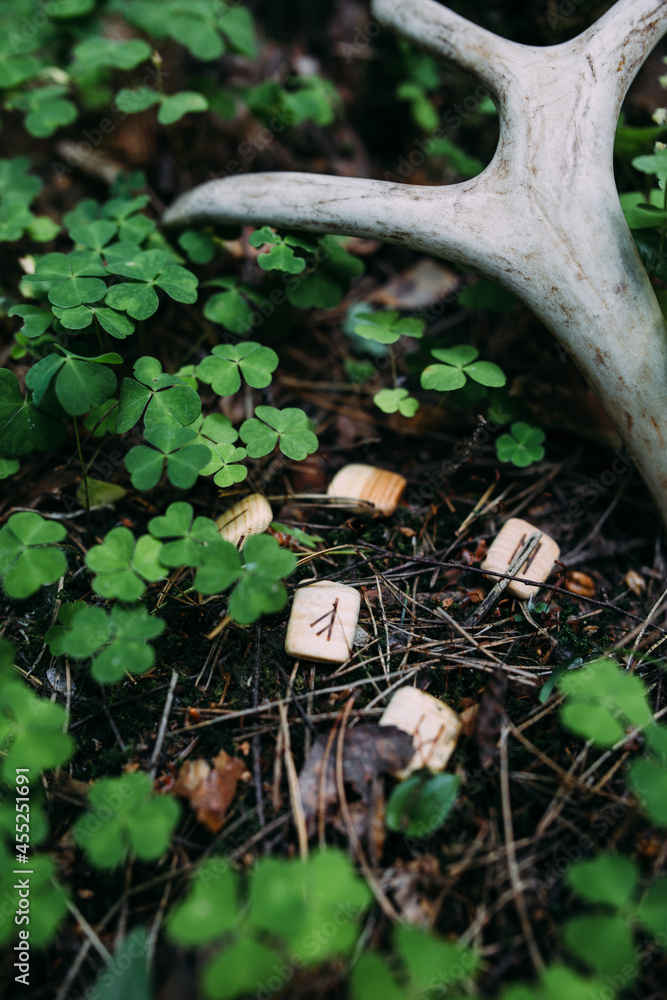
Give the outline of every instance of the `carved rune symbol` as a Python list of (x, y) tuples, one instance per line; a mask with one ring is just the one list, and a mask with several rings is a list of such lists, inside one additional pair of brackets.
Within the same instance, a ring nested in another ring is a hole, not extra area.
[(326, 640), (330, 642), (337, 613), (339, 599), (337, 596), (333, 602), (331, 611), (326, 613), (314, 621), (309, 624), (311, 628), (328, 618), (328, 623), (320, 631), (316, 633), (318, 636), (324, 634), (322, 633), (327, 632)]

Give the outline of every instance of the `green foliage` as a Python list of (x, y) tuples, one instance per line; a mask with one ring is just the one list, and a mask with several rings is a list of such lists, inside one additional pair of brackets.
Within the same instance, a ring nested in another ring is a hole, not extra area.
[(63, 540), (66, 534), (64, 526), (56, 522), (46, 520), (37, 512), (20, 512), (12, 515), (0, 530), (0, 575), (5, 592), (12, 598), (25, 599), (34, 593), (42, 586), (53, 583), (65, 573), (67, 565), (65, 555), (57, 544)]
[(255, 41), (252, 17), (247, 8), (217, 0), (111, 0), (109, 7), (121, 15), (129, 22), (156, 39), (170, 38), (186, 47), (195, 58), (206, 62), (217, 59), (226, 51), (238, 52), (252, 59), (255, 54)]
[(315, 245), (298, 237), (289, 235), (281, 236), (277, 234), (269, 227), (265, 226), (252, 233), (248, 240), (251, 246), (259, 248), (263, 246), (269, 246), (269, 250), (258, 255), (257, 263), (264, 271), (279, 270), (294, 274), (301, 273), (306, 267), (305, 259), (296, 255), (294, 248), (299, 248), (311, 251), (315, 249)]
[(133, 279), (129, 282), (122, 282), (111, 287), (106, 294), (105, 300), (111, 308), (126, 312), (135, 320), (146, 320), (156, 312), (159, 304), (156, 287), (166, 292), (173, 300), (183, 303), (194, 303), (197, 299), (198, 280), (192, 272), (173, 262), (172, 255), (166, 251), (157, 249), (137, 252), (125, 259), (118, 259), (107, 262), (107, 268), (111, 273)]
[(191, 425), (201, 413), (201, 401), (197, 393), (180, 377), (163, 373), (160, 362), (152, 357), (141, 357), (134, 363), (134, 379), (124, 379), (120, 395), (116, 431), (122, 433), (132, 428), (143, 415), (146, 427), (163, 426), (170, 422), (183, 426)]
[[(42, 180), (29, 172), (31, 164), (28, 157), (19, 157), (12, 159), (0, 160), (0, 241), (16, 241), (26, 232), (34, 239), (46, 242), (55, 236), (59, 228), (48, 216), (37, 217), (30, 210), (30, 205), (42, 188)], [(2, 86), (2, 71), (0, 67), (0, 86)]]
[(143, 772), (133, 772), (118, 778), (103, 778), (92, 786), (89, 793), (89, 812), (79, 819), (74, 828), (76, 841), (85, 852), (92, 864), (101, 869), (113, 868), (121, 864), (131, 851), (143, 861), (156, 860), (166, 849), (179, 816), (179, 805), (173, 797), (154, 795), (151, 778)]
[[(275, 858), (263, 858), (254, 867), (249, 878), (242, 883), (236, 874), (223, 859), (212, 859), (198, 869), (188, 896), (173, 912), (168, 922), (168, 934), (181, 945), (211, 944), (221, 938), (221, 948), (208, 963), (203, 976), (204, 994), (213, 1000), (231, 1000), (243, 993), (254, 992), (258, 985), (273, 974), (277, 965), (293, 960), (307, 966), (317, 964), (333, 957), (349, 955), (358, 939), (360, 921), (372, 898), (366, 885), (354, 872), (347, 856), (336, 850), (331, 849), (311, 855), (306, 864), (299, 859), (285, 861)], [(320, 932), (325, 924), (327, 928), (326, 936)]]
[(511, 425), (511, 432), (499, 436), (496, 441), (496, 451), (499, 461), (510, 462), (517, 467), (524, 468), (536, 461), (540, 461), (544, 457), (545, 451), (542, 443), (545, 439), (545, 433), (539, 428), (533, 427), (523, 422), (516, 422)]
[(385, 413), (392, 413), (399, 412), (402, 416), (409, 417), (413, 417), (419, 407), (419, 401), (410, 395), (406, 388), (396, 388), (394, 389), (384, 389), (375, 394), (373, 398), (375, 404)]
[(565, 725), (576, 733), (600, 746), (609, 747), (619, 742), (632, 727), (643, 730), (651, 756), (633, 761), (628, 772), (628, 780), (651, 820), (658, 825), (667, 827), (667, 727), (654, 722), (648, 702), (645, 685), (637, 675), (624, 670), (611, 659), (599, 659), (575, 671), (569, 671), (560, 679), (559, 688), (568, 698), (562, 710), (562, 719)]
[(442, 363), (426, 366), (421, 377), (422, 388), (444, 392), (459, 389), (465, 385), (468, 378), (484, 386), (499, 387), (505, 385), (506, 379), (500, 368), (491, 362), (477, 361), (479, 351), (471, 345), (461, 345), (451, 348), (440, 348), (432, 350), (430, 354)]
[(559, 690), (568, 697), (561, 713), (562, 721), (569, 729), (600, 746), (607, 747), (613, 745), (624, 736), (629, 726), (645, 727), (652, 724), (652, 716), (647, 702), (645, 687), (639, 677), (622, 669), (613, 660), (601, 658), (576, 670), (568, 671), (559, 682)]
[(28, 396), (24, 399), (21, 394), (17, 376), (7, 369), (0, 369), (0, 453), (8, 459), (23, 456), (35, 450), (48, 450), (58, 445), (64, 436), (64, 427), (45, 413), (40, 412)]
[(363, 954), (352, 970), (350, 983), (352, 1000), (371, 1000), (379, 996), (392, 1000), (417, 1000), (421, 998), (436, 998), (446, 989), (448, 995), (461, 996), (460, 987), (465, 979), (470, 978), (478, 967), (478, 959), (471, 950), (404, 924), (397, 924), (393, 933), (394, 952), (399, 962), (395, 971), (391, 972), (386, 960), (375, 953), (369, 952)]
[(246, 334), (251, 327), (253, 312), (248, 300), (254, 301), (257, 297), (249, 289), (230, 278), (217, 278), (207, 283), (207, 286), (221, 287), (225, 290), (217, 293), (210, 298), (204, 308), (204, 316), (212, 322), (218, 323), (234, 333), (239, 335)]
[(286, 590), (280, 581), (292, 573), (298, 560), (294, 554), (281, 548), (275, 539), (267, 535), (256, 535), (248, 538), (243, 550), (243, 562), (236, 548), (228, 542), (220, 539), (214, 544), (207, 545), (195, 578), (195, 589), (204, 594), (220, 593), (236, 583), (228, 604), (228, 612), (233, 620), (241, 624), (251, 624), (263, 614), (275, 613), (283, 608), (287, 599)]
[(150, 947), (145, 929), (139, 928), (130, 932), (118, 946), (114, 954), (100, 971), (92, 988), (96, 1000), (122, 1000), (129, 996), (134, 1000), (151, 1000), (153, 994), (150, 987), (146, 957)]
[(246, 449), (237, 445), (238, 432), (233, 428), (230, 419), (220, 414), (214, 413), (204, 418), (199, 418), (191, 426), (197, 433), (197, 441), (208, 447), (211, 457), (209, 462), (199, 470), (199, 475), (204, 476), (213, 475), (215, 484), (223, 489), (243, 481), (247, 478), (248, 470), (244, 465), (238, 464), (247, 457)]
[(32, 393), (35, 405), (39, 406), (43, 400), (50, 385), (54, 384), (56, 398), (65, 411), (74, 416), (87, 413), (92, 407), (100, 406), (109, 400), (115, 391), (117, 383), (116, 376), (106, 365), (123, 363), (121, 356), (115, 353), (109, 353), (89, 358), (76, 354), (57, 344), (57, 353), (49, 354), (31, 368), (26, 376), (26, 386)]
[(256, 416), (245, 421), (240, 427), (240, 435), (246, 446), (248, 455), (255, 458), (269, 454), (277, 444), (284, 455), (295, 461), (300, 461), (317, 450), (318, 440), (312, 429), (312, 424), (305, 413), (297, 408), (286, 408), (281, 410), (268, 406), (259, 406), (255, 408)]
[(188, 428), (168, 425), (152, 424), (144, 430), (144, 437), (154, 448), (143, 445), (134, 446), (125, 457), (125, 466), (131, 474), (131, 480), (134, 487), (140, 490), (147, 490), (156, 486), (166, 464), (167, 476), (171, 483), (181, 489), (189, 489), (195, 482), (199, 473), (211, 460), (211, 451), (208, 447), (196, 443), (197, 435), (195, 431)]
[(420, 338), (423, 334), (425, 325), (424, 321), (416, 317), (399, 318), (399, 311), (387, 310), (375, 312), (359, 312), (355, 314), (354, 327), (354, 332), (363, 338), (384, 344), (392, 344), (398, 341), (401, 336)]
[(146, 583), (158, 581), (165, 576), (164, 568), (159, 561), (161, 546), (158, 540), (150, 536), (141, 536), (137, 542), (131, 531), (125, 527), (119, 527), (111, 530), (105, 537), (103, 543), (92, 547), (86, 555), (86, 564), (96, 575), (93, 581), (93, 588), (100, 596), (130, 602), (139, 600), (145, 591)]
[(200, 363), (197, 370), (198, 377), (205, 382), (211, 384), (213, 391), (220, 396), (231, 396), (241, 388), (241, 373), (247, 384), (254, 388), (263, 388), (270, 385), (272, 372), (278, 367), (278, 356), (271, 348), (263, 347), (255, 342), (249, 341), (238, 345), (226, 344), (214, 347), (211, 354)]
[(63, 731), (65, 724), (65, 712), (62, 706), (36, 695), (13, 671), (13, 647), (5, 639), (0, 639), (0, 745), (4, 757), (0, 771), (0, 778), (7, 783), (16, 784), (16, 768), (27, 768), (36, 773), (44, 769), (62, 766), (71, 756), (74, 746), (71, 736)]
[(185, 566), (197, 567), (203, 564), (205, 548), (208, 543), (216, 543), (220, 541), (219, 531), (214, 521), (206, 517), (194, 517), (192, 505), (185, 502), (176, 502), (169, 505), (164, 515), (152, 518), (149, 522), (148, 527), (150, 534), (157, 539), (171, 538), (173, 540), (162, 545), (159, 554), (160, 563), (169, 567)]
[(167, 624), (160, 618), (149, 615), (143, 605), (123, 607), (115, 604), (109, 614), (101, 608), (88, 606), (82, 601), (72, 603), (64, 603), (59, 610), (58, 623), (50, 627), (44, 637), (53, 655), (66, 655), (78, 660), (92, 659), (91, 674), (99, 683), (110, 683), (121, 679), (125, 671), (135, 674), (145, 673), (152, 668), (155, 658), (154, 650), (147, 641), (161, 635)]
[(133, 89), (125, 88), (120, 90), (116, 96), (116, 106), (118, 110), (127, 114), (141, 113), (156, 104), (159, 105), (157, 117), (159, 123), (165, 125), (174, 124), (187, 114), (194, 112), (202, 112), (208, 110), (209, 104), (204, 95), (196, 91), (185, 91), (170, 95), (161, 94), (147, 87)]
[(426, 837), (442, 826), (456, 803), (461, 778), (456, 775), (444, 773), (431, 774), (418, 772), (399, 783), (392, 792), (387, 804), (386, 815), (386, 824), (388, 828), (411, 837)]

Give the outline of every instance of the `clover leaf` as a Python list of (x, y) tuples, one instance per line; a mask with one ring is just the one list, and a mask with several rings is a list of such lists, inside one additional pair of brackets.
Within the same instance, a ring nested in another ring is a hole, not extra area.
[(160, 617), (151, 616), (142, 604), (126, 607), (116, 604), (108, 615), (102, 608), (86, 606), (84, 602), (62, 604), (58, 618), (59, 624), (50, 627), (44, 638), (54, 655), (67, 655), (75, 659), (88, 659), (92, 657), (91, 674), (99, 683), (111, 683), (121, 679), (126, 670), (134, 674), (143, 674), (152, 668), (156, 655), (147, 640), (155, 638), (164, 631), (166, 624)]
[(298, 248), (310, 251), (315, 251), (315, 245), (296, 236), (287, 235), (281, 237), (266, 225), (251, 234), (248, 240), (250, 245), (257, 248), (268, 245), (271, 249), (258, 255), (257, 262), (262, 271), (279, 270), (298, 275), (306, 269), (306, 259), (296, 256), (294, 248)]
[(78, 113), (76, 106), (63, 96), (68, 93), (68, 87), (62, 84), (57, 84), (24, 91), (6, 101), (6, 107), (11, 110), (17, 109), (26, 112), (25, 123), (26, 130), (35, 137), (44, 138), (51, 136), (59, 127), (70, 124), (77, 119)]
[(129, 70), (150, 58), (152, 51), (149, 44), (139, 39), (120, 40), (100, 37), (92, 37), (81, 42), (74, 47), (73, 54), (75, 58), (75, 62), (71, 68), (72, 73), (77, 75), (86, 74), (92, 71), (96, 71), (103, 67), (116, 68), (124, 70)]
[(636, 169), (647, 174), (657, 176), (659, 188), (664, 191), (667, 184), (667, 149), (657, 149), (651, 154), (635, 157), (632, 161), (632, 166)]
[(9, 743), (9, 748), (0, 768), (0, 776), (6, 783), (16, 778), (16, 768), (28, 767), (37, 771), (60, 766), (68, 760), (74, 750), (74, 743), (71, 736), (63, 731), (66, 721), (65, 710), (58, 704), (38, 696), (20, 680), (11, 675), (4, 678), (0, 688), (0, 741)]
[(392, 344), (398, 341), (401, 335), (417, 338), (421, 338), (425, 327), (425, 321), (415, 317), (410, 317), (399, 319), (399, 311), (390, 310), (374, 312), (356, 312), (353, 330), (356, 334), (366, 339), (385, 344)]
[(106, 364), (122, 364), (122, 357), (114, 352), (86, 359), (57, 344), (57, 353), (49, 354), (30, 368), (25, 377), (26, 386), (31, 390), (35, 404), (40, 405), (51, 382), (55, 380), (55, 393), (58, 401), (66, 412), (75, 416), (88, 412), (91, 408), (105, 403), (114, 393), (117, 385), (116, 377)]
[(147, 535), (141, 537), (136, 541), (132, 532), (126, 527), (117, 527), (108, 532), (102, 544), (94, 545), (86, 555), (86, 564), (96, 575), (93, 581), (93, 591), (106, 598), (115, 598), (128, 602), (137, 601), (145, 591), (146, 582), (154, 582), (163, 578), (165, 574), (164, 568), (159, 561), (161, 545), (158, 540)]
[(471, 345), (461, 345), (451, 348), (435, 349), (430, 353), (443, 364), (428, 365), (421, 374), (422, 388), (445, 392), (460, 388), (465, 385), (468, 376), (481, 385), (492, 387), (499, 387), (505, 385), (506, 379), (500, 368), (491, 362), (476, 362), (479, 351)]
[(145, 87), (134, 89), (123, 88), (118, 92), (115, 99), (116, 106), (120, 111), (130, 114), (138, 113), (146, 110), (155, 104), (159, 105), (157, 119), (163, 125), (173, 124), (189, 113), (206, 111), (210, 105), (204, 95), (196, 91), (185, 91), (171, 95), (165, 95)]
[(662, 764), (654, 760), (645, 758), (633, 762), (629, 768), (628, 779), (645, 811), (653, 822), (661, 826), (667, 826), (667, 771)]
[(15, 305), (8, 311), (7, 315), (11, 317), (18, 315), (23, 319), (23, 325), (19, 332), (28, 339), (33, 339), (38, 337), (45, 333), (51, 325), (53, 317), (51, 312), (39, 306), (31, 305)]
[(320, 251), (316, 255), (318, 263), (314, 270), (303, 273), (298, 282), (290, 282), (286, 290), (288, 300), (292, 305), (302, 308), (315, 307), (329, 309), (338, 305), (351, 279), (362, 273), (364, 269), (362, 261), (357, 257), (347, 252), (343, 245), (343, 238), (330, 235), (319, 238)]
[(601, 658), (576, 670), (569, 670), (559, 681), (559, 690), (568, 697), (562, 712), (562, 721), (569, 729), (600, 746), (611, 746), (623, 737), (629, 725), (645, 727), (652, 723), (652, 715), (647, 702), (645, 688), (639, 677), (622, 669), (613, 660)]
[(145, 425), (162, 425), (170, 421), (180, 425), (190, 425), (201, 413), (201, 401), (198, 393), (181, 378), (163, 373), (160, 362), (151, 356), (139, 358), (134, 367), (134, 379), (125, 378), (121, 389), (117, 423), (117, 433), (123, 433), (133, 427), (144, 414)]
[(415, 398), (410, 396), (407, 389), (403, 388), (396, 388), (394, 389), (384, 389), (375, 394), (373, 398), (376, 405), (385, 413), (393, 413), (397, 412), (406, 417), (413, 417), (419, 407), (419, 403)]
[(65, 555), (59, 547), (55, 547), (67, 534), (63, 525), (45, 519), (34, 511), (14, 513), (0, 530), (0, 574), (5, 592), (12, 598), (23, 599), (34, 593), (42, 586), (53, 583), (65, 573), (67, 565)]
[(235, 445), (239, 433), (233, 428), (230, 419), (221, 414), (213, 413), (204, 418), (200, 417), (189, 426), (197, 433), (197, 443), (208, 447), (211, 455), (210, 461), (198, 471), (200, 476), (214, 475), (214, 482), (223, 489), (245, 480), (249, 470), (244, 466), (237, 464), (247, 457), (246, 449)]
[(126, 315), (111, 308), (96, 303), (91, 305), (87, 304), (72, 308), (62, 309), (54, 306), (52, 311), (64, 328), (78, 330), (88, 328), (96, 320), (104, 330), (116, 339), (125, 339), (133, 333), (135, 328), (134, 323)]
[(457, 801), (460, 778), (456, 775), (440, 773), (432, 775), (416, 772), (394, 788), (387, 804), (386, 823), (388, 828), (411, 837), (427, 837), (435, 830), (442, 826)]
[(166, 462), (168, 480), (175, 486), (182, 489), (188, 489), (193, 485), (200, 471), (211, 459), (211, 450), (207, 447), (196, 443), (196, 433), (188, 428), (157, 424), (145, 428), (144, 438), (156, 448), (151, 448), (141, 445), (132, 448), (125, 457), (125, 466), (131, 474), (132, 485), (137, 489), (144, 490), (150, 489), (158, 483)]
[[(238, 877), (232, 868), (216, 857), (199, 866), (192, 880), (187, 898), (178, 904), (171, 914), (167, 924), (167, 931), (170, 938), (185, 946), (203, 946), (238, 926)], [(211, 891), (211, 885), (215, 885), (215, 892)]]
[(184, 566), (197, 567), (203, 563), (205, 544), (220, 541), (219, 531), (214, 521), (210, 518), (201, 516), (194, 518), (192, 505), (186, 502), (176, 502), (169, 505), (164, 515), (151, 519), (148, 524), (148, 529), (152, 536), (159, 539), (170, 538), (179, 539), (162, 545), (159, 558), (162, 564), (169, 567)]
[(111, 307), (128, 313), (135, 320), (145, 320), (156, 312), (159, 302), (155, 287), (161, 288), (174, 300), (185, 303), (194, 303), (197, 299), (198, 280), (192, 272), (174, 263), (170, 254), (162, 250), (145, 250), (123, 259), (107, 260), (107, 268), (111, 273), (134, 279), (113, 286), (106, 292), (106, 302)]
[(120, 864), (131, 851), (144, 861), (155, 860), (165, 851), (179, 816), (179, 805), (173, 797), (153, 795), (153, 784), (149, 776), (142, 772), (134, 772), (118, 778), (103, 778), (92, 786), (89, 793), (89, 812), (80, 818), (74, 828), (75, 838), (95, 866), (101, 868), (113, 868)]
[(217, 541), (207, 545), (203, 553), (203, 560), (197, 571), (194, 583), (195, 588), (199, 593), (207, 595), (222, 593), (227, 589), (241, 576), (242, 570), (241, 558), (238, 551), (234, 545), (219, 537)]
[(270, 348), (264, 347), (255, 342), (250, 341), (236, 345), (229, 344), (217, 345), (212, 349), (212, 353), (199, 364), (197, 373), (201, 380), (210, 384), (217, 395), (228, 396), (238, 391), (241, 385), (241, 372), (247, 384), (254, 388), (263, 388), (271, 384), (271, 373), (278, 367), (278, 355)]
[(312, 425), (306, 414), (298, 408), (286, 408), (282, 410), (267, 406), (258, 406), (255, 410), (256, 417), (245, 420), (240, 429), (240, 435), (247, 447), (248, 454), (254, 458), (269, 454), (278, 442), (281, 452), (291, 460), (301, 461), (318, 449), (318, 439), (311, 429)]
[(621, 907), (628, 904), (639, 882), (639, 872), (634, 862), (628, 857), (602, 852), (592, 859), (579, 862), (568, 870), (566, 876), (570, 887), (586, 900)]
[(20, 457), (34, 450), (48, 450), (60, 443), (65, 433), (63, 425), (37, 410), (33, 402), (21, 396), (18, 379), (15, 373), (3, 367), (0, 371), (0, 454), (8, 459)]
[(210, 286), (222, 287), (224, 290), (213, 295), (207, 302), (204, 308), (204, 316), (212, 322), (218, 323), (234, 333), (244, 335), (251, 329), (253, 313), (248, 301), (258, 299), (249, 289), (232, 279), (218, 278), (206, 283)]
[(37, 262), (34, 274), (25, 276), (25, 281), (31, 283), (50, 282), (48, 297), (52, 304), (61, 308), (68, 308), (99, 300), (107, 290), (106, 284), (99, 276), (107, 274), (96, 252), (81, 250), (65, 254), (58, 252), (47, 254)]
[(207, 233), (201, 230), (186, 230), (180, 234), (177, 241), (193, 263), (204, 265), (210, 263), (215, 254), (215, 243), (212, 237)]
[(511, 433), (502, 434), (496, 441), (496, 451), (499, 461), (508, 461), (517, 467), (522, 468), (529, 466), (532, 462), (541, 460), (545, 453), (542, 443), (545, 439), (545, 435), (542, 430), (522, 422), (518, 422), (511, 425)]

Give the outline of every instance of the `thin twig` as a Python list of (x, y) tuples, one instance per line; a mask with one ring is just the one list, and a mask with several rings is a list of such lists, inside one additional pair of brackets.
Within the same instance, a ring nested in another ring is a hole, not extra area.
[(179, 676), (176, 670), (172, 668), (172, 673), (159, 728), (156, 741), (149, 765), (149, 774), (154, 780), (157, 766), (157, 762), (163, 743), (167, 724), (173, 700), (175, 689)]

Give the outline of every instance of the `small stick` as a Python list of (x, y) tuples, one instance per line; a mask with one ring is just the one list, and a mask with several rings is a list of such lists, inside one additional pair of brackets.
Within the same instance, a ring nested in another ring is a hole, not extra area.
[(154, 780), (157, 767), (157, 762), (163, 743), (167, 724), (173, 700), (175, 689), (179, 676), (176, 670), (172, 669), (172, 674), (162, 715), (155, 745), (151, 758), (149, 768), (150, 777)]

